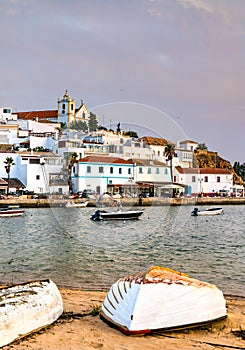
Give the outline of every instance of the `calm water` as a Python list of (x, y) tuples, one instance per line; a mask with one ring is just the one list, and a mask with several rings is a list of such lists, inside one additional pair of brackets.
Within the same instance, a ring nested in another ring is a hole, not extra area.
[(161, 265), (188, 273), (192, 277), (216, 284), (223, 292), (228, 294), (245, 295), (245, 206), (224, 206), (224, 215), (209, 217), (190, 217), (193, 207), (188, 206), (174, 207), (155, 207), (145, 208), (145, 212), (140, 220), (128, 222), (92, 222), (89, 218), (94, 208), (50, 208), (27, 209), (25, 217), (9, 218), (1, 218), (0, 240), (1, 244), (0, 259), (0, 283), (15, 283), (38, 278), (52, 278), (58, 285), (92, 289), (108, 289), (119, 277), (145, 270), (152, 265)]

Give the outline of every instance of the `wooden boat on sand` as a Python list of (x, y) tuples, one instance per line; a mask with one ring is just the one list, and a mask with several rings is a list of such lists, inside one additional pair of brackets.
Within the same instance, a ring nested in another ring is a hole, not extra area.
[(63, 313), (63, 302), (59, 291), (56, 285), (50, 280), (43, 280), (39, 281), (34, 281), (9, 287), (4, 287), (0, 288), (0, 347), (8, 344), (18, 339), (53, 323)]
[(219, 215), (223, 214), (223, 209), (221, 208), (211, 208), (203, 210), (199, 210), (197, 207), (192, 211), (191, 216), (195, 216), (212, 215)]
[(103, 303), (100, 315), (102, 319), (128, 335), (149, 333), (153, 330), (158, 329), (162, 329), (166, 330), (183, 328), (200, 325), (226, 316), (226, 303), (222, 292), (214, 285), (191, 278), (186, 274), (163, 267), (153, 266), (146, 272), (133, 275), (122, 278), (112, 285)]

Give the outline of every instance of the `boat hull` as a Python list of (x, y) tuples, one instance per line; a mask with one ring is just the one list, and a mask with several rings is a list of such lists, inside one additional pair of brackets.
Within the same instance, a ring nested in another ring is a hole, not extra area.
[(35, 281), (17, 285), (12, 287), (4, 288), (0, 288), (0, 346), (7, 345), (15, 340), (53, 323), (63, 313), (63, 302), (59, 291), (56, 285), (50, 280), (44, 280), (42, 281)]
[(67, 202), (65, 206), (67, 207), (65, 208), (82, 208), (87, 207), (88, 201), (84, 202), (78, 203), (72, 202)]
[(11, 217), (22, 216), (25, 212), (25, 210), (19, 209), (15, 210), (13, 209), (10, 209), (6, 210), (0, 210), (0, 217)]
[(94, 221), (98, 221), (117, 220), (137, 220), (142, 215), (144, 211), (137, 210), (133, 211), (123, 211), (109, 212), (97, 210), (91, 217), (92, 220)]
[(219, 215), (223, 214), (223, 209), (221, 208), (215, 208), (204, 210), (202, 210), (200, 211), (195, 208), (192, 213), (191, 215), (194, 216), (206, 216)]
[(226, 316), (226, 303), (222, 293), (218, 288), (213, 285), (176, 274), (168, 273), (162, 280), (158, 277), (149, 279), (145, 282), (141, 277), (136, 275), (131, 278), (126, 278), (119, 280), (113, 284), (103, 303), (101, 311), (101, 317), (127, 334), (141, 334), (148, 333), (156, 329), (161, 329), (165, 330), (192, 327), (218, 319)]

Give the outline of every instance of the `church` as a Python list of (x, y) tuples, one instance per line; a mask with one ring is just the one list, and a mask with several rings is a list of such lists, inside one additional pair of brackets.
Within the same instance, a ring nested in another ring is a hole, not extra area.
[(90, 113), (85, 105), (82, 99), (80, 106), (76, 109), (76, 101), (70, 97), (68, 90), (67, 90), (62, 98), (58, 98), (57, 105), (57, 110), (43, 110), (35, 111), (17, 112), (18, 119), (27, 120), (33, 120), (39, 122), (50, 122), (61, 123), (66, 124), (69, 129), (71, 123), (80, 121), (84, 121), (88, 124), (90, 116)]

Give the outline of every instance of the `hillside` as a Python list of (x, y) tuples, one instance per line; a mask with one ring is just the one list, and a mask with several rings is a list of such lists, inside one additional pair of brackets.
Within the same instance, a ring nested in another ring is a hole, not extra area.
[(215, 168), (225, 168), (231, 170), (233, 177), (234, 184), (238, 184), (241, 185), (243, 184), (243, 180), (235, 171), (230, 162), (220, 157), (217, 152), (215, 152), (204, 150), (198, 150), (195, 153), (194, 167), (206, 168), (208, 167)]

